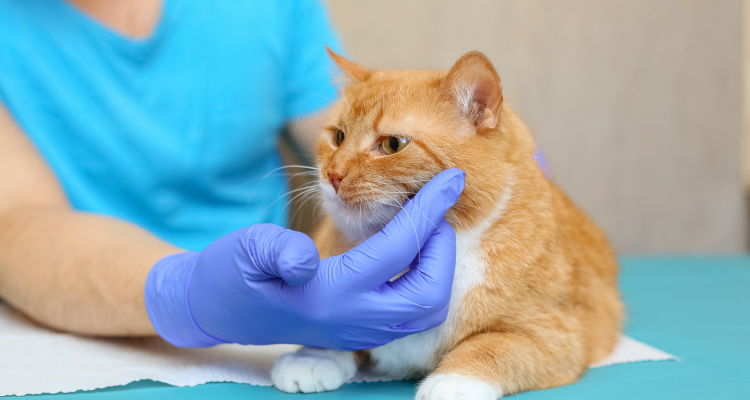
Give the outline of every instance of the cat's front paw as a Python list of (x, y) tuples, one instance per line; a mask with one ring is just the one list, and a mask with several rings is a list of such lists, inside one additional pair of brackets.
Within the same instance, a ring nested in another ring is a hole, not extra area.
[(416, 400), (496, 400), (502, 397), (502, 391), (494, 389), (492, 385), (485, 382), (475, 379), (455, 374), (439, 374), (428, 376), (419, 386), (416, 396)]
[(308, 348), (302, 348), (298, 352), (283, 355), (277, 360), (271, 373), (271, 377), (274, 385), (279, 390), (290, 393), (311, 393), (335, 390), (354, 376), (356, 369), (353, 353), (335, 350)]

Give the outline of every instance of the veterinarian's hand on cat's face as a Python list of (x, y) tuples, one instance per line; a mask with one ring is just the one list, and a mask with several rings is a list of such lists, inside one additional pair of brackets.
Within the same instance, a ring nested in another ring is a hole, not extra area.
[[(146, 284), (146, 304), (152, 323), (159, 334), (175, 345), (189, 347), (208, 346), (221, 343), (262, 344), (286, 343), (349, 350), (373, 348), (407, 335), (437, 326), (446, 319), (455, 265), (455, 233), (443, 216), (454, 205), (463, 190), (465, 174), (456, 168), (440, 173), (423, 187), (420, 191), (384, 229), (354, 249), (341, 255), (320, 260), (315, 244), (306, 235), (268, 224), (251, 226), (227, 235), (208, 246), (205, 251), (176, 254), (162, 259), (152, 269)], [(393, 283), (388, 280), (407, 267), (412, 269)]]

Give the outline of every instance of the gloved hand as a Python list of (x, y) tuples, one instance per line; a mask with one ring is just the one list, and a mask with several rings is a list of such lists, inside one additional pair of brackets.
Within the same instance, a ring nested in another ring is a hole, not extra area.
[[(304, 234), (268, 224), (247, 227), (220, 238), (201, 252), (189, 252), (167, 256), (155, 264), (148, 276), (145, 291), (148, 314), (158, 334), (174, 345), (185, 347), (204, 347), (221, 343), (262, 344), (288, 343), (345, 350), (373, 348), (407, 335), (434, 327), (442, 323), (447, 315), (456, 259), (455, 233), (444, 217), (445, 212), (454, 205), (463, 189), (465, 174), (456, 168), (442, 172), (425, 185), (419, 192), (385, 228), (349, 252), (321, 260), (313, 241)], [(392, 283), (388, 280), (408, 266), (412, 269)]]

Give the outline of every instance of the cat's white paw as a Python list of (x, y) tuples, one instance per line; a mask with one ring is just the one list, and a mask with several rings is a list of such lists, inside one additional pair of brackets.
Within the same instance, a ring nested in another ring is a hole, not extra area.
[(283, 355), (276, 362), (272, 370), (271, 375), (274, 386), (281, 391), (292, 393), (311, 393), (335, 390), (354, 376), (356, 369), (353, 353), (335, 350), (321, 349), (303, 347), (298, 352)]
[(502, 390), (496, 390), (491, 384), (475, 379), (455, 374), (439, 374), (428, 376), (419, 386), (416, 396), (416, 400), (496, 400), (502, 397)]

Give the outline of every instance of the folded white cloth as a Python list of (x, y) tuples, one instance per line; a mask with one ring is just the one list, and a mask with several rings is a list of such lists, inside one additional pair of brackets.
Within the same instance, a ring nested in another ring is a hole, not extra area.
[[(278, 355), (296, 350), (296, 345), (255, 346), (223, 345), (205, 349), (192, 349), (176, 348), (158, 338), (118, 339), (89, 338), (54, 332), (36, 325), (5, 304), (0, 302), (0, 396), (69, 392), (123, 385), (136, 381), (147, 379), (177, 386), (192, 386), (209, 382), (234, 382), (270, 386), (270, 371)], [(672, 360), (676, 357), (630, 338), (623, 336), (612, 354), (604, 360), (591, 366), (592, 368), (621, 363), (655, 360)], [(356, 382), (389, 380), (378, 376), (359, 374), (351, 381)]]

